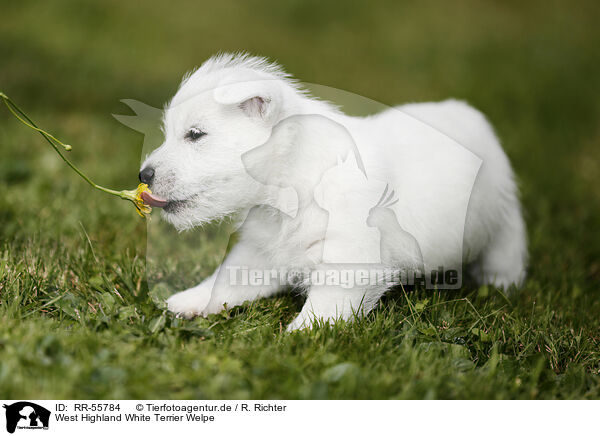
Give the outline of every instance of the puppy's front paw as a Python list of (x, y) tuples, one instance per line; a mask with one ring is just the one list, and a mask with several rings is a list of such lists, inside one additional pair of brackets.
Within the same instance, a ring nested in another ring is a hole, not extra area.
[(180, 317), (187, 318), (191, 318), (199, 315), (203, 315), (203, 311), (209, 303), (211, 292), (206, 292), (206, 290), (197, 287), (172, 295), (167, 301), (168, 310)]

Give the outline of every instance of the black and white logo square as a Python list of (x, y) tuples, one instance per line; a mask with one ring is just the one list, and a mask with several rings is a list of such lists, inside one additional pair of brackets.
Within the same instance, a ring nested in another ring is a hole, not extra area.
[(6, 429), (10, 434), (14, 433), (16, 429), (25, 429), (29, 430), (34, 429), (48, 429), (51, 412), (45, 408), (34, 403), (25, 401), (21, 401), (8, 405), (4, 405), (6, 417)]

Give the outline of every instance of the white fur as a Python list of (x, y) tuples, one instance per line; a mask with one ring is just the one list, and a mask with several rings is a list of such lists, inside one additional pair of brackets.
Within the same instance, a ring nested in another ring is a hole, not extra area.
[[(152, 166), (156, 174), (151, 187), (154, 193), (170, 200), (187, 200), (178, 207), (165, 210), (162, 217), (181, 230), (230, 216), (246, 217), (241, 237), (218, 271), (197, 286), (168, 299), (169, 310), (184, 316), (205, 315), (281, 291), (277, 280), (263, 286), (233, 285), (224, 267), (332, 269), (356, 256), (358, 264), (372, 258), (372, 264), (413, 268), (457, 267), (470, 263), (477, 280), (508, 289), (524, 280), (526, 259), (526, 234), (511, 166), (485, 116), (463, 102), (451, 100), (438, 103), (408, 104), (364, 118), (346, 116), (333, 106), (311, 97), (277, 66), (257, 57), (223, 55), (210, 59), (185, 79), (164, 114), (165, 143), (148, 157), (143, 167)], [(383, 285), (345, 288), (335, 285), (305, 286), (307, 303), (288, 329), (309, 327), (314, 320), (352, 319), (353, 315), (370, 311), (386, 289)], [(280, 193), (291, 187), (296, 192), (297, 216), (278, 214), (275, 209), (257, 205), (277, 205), (290, 201)], [(378, 213), (375, 204), (384, 186), (391, 185), (398, 202), (388, 208), (394, 213)], [(184, 139), (186, 132), (194, 126), (208, 133), (196, 142)], [(353, 158), (354, 171), (340, 172), (339, 159)], [(378, 215), (392, 217), (395, 223), (389, 223)], [(396, 233), (384, 241), (384, 233)], [(359, 227), (368, 218), (369, 226)]]

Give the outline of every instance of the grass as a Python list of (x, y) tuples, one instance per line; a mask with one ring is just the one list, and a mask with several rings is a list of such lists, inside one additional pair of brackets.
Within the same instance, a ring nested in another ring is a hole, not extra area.
[[(468, 0), (450, 4), (428, 1), (415, 4), (382, 3), (377, 7), (356, 1), (342, 8), (321, 2), (217, 3), (179, 7), (159, 2), (140, 8), (129, 2), (16, 2), (3, 5), (3, 23), (0, 32), (0, 87), (40, 124), (75, 147), (70, 156), (94, 181), (118, 189), (135, 187), (143, 137), (112, 120), (109, 113), (129, 113), (118, 100), (131, 97), (159, 107), (173, 93), (182, 74), (216, 51), (243, 49), (273, 57), (304, 81), (338, 87), (388, 104), (453, 97), (465, 99), (484, 111), (495, 125), (519, 177), (530, 240), (531, 263), (528, 282), (517, 296), (508, 300), (495, 289), (467, 284), (460, 292), (393, 291), (366, 320), (287, 335), (283, 329), (301, 307), (302, 299), (294, 295), (267, 299), (203, 319), (178, 320), (165, 313), (164, 296), (194, 284), (213, 270), (223, 246), (223, 228), (216, 226), (187, 235), (183, 253), (157, 259), (146, 245), (147, 228), (129, 205), (92, 190), (67, 169), (45, 142), (0, 110), (0, 398), (600, 398), (600, 230), (600, 57), (599, 6), (590, 0), (575, 8), (568, 2), (483, 2)], [(170, 231), (154, 218), (157, 231)]]

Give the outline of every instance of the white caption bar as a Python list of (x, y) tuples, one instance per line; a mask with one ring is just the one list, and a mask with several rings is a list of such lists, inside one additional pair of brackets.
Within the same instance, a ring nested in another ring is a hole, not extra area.
[[(4, 407), (0, 420), (0, 434), (33, 435), (79, 435), (161, 434), (183, 431), (193, 434), (230, 434), (235, 433), (268, 435), (309, 434), (321, 435), (332, 434), (444, 434), (502, 435), (511, 434), (580, 434), (597, 431), (596, 413), (598, 408), (598, 402), (568, 401), (310, 401), (174, 401), (150, 400), (128, 401), (58, 401), (36, 400), (0, 400)], [(45, 430), (41, 434), (34, 430)]]

